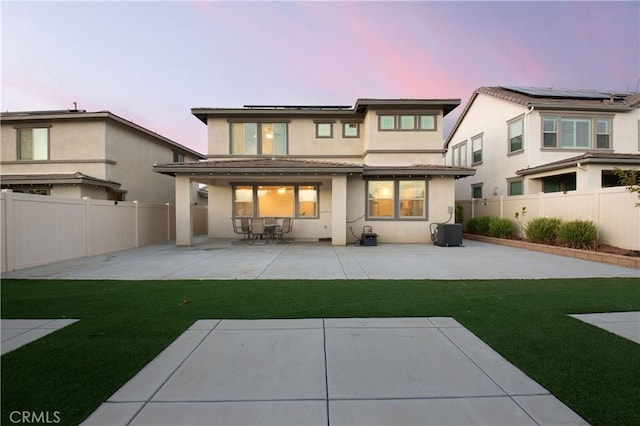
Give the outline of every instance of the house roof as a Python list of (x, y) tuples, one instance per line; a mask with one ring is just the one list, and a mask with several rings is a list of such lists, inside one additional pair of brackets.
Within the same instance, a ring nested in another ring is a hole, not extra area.
[(493, 87), (481, 87), (475, 90), (454, 125), (445, 143), (445, 149), (454, 137), (456, 132), (478, 95), (482, 94), (526, 107), (541, 110), (595, 111), (608, 112), (625, 112), (640, 107), (640, 93), (630, 92), (621, 93), (612, 91), (562, 89), (514, 86), (497, 86)]
[(187, 153), (198, 158), (206, 158), (203, 154), (191, 149), (168, 138), (143, 127), (131, 121), (125, 119), (108, 111), (88, 112), (85, 110), (44, 110), (40, 111), (22, 111), (6, 112), (0, 113), (2, 122), (25, 122), (42, 121), (65, 120), (108, 119), (121, 124), (134, 130), (152, 137), (160, 142), (171, 146), (177, 149), (183, 153)]
[(640, 154), (626, 153), (610, 153), (586, 152), (586, 153), (576, 156), (543, 164), (538, 166), (519, 170), (515, 174), (523, 176), (543, 172), (556, 170), (576, 166), (580, 164), (608, 164), (620, 166), (629, 165), (633, 167), (640, 166)]
[(154, 166), (154, 171), (174, 176), (178, 174), (198, 174), (207, 173), (213, 175), (262, 174), (296, 174), (307, 173), (324, 174), (347, 173), (359, 173), (366, 176), (381, 175), (385, 176), (419, 174), (430, 175), (434, 174), (443, 175), (467, 176), (475, 173), (475, 169), (464, 167), (455, 167), (439, 165), (387, 166), (371, 166), (349, 163), (276, 158), (265, 158), (263, 159), (222, 160), (213, 160), (196, 162), (174, 163)]
[(121, 184), (117, 182), (98, 178), (84, 174), (80, 172), (66, 174), (28, 174), (0, 175), (2, 186), (15, 185), (42, 185), (65, 184), (83, 184), (99, 186), (115, 189), (119, 188)]
[(362, 118), (367, 109), (372, 107), (394, 109), (442, 108), (445, 116), (460, 104), (460, 99), (358, 99), (355, 106), (325, 105), (246, 105), (242, 108), (192, 108), (191, 113), (207, 125), (207, 117), (215, 116), (227, 118), (243, 118), (276, 117), (284, 118), (297, 117), (331, 117)]

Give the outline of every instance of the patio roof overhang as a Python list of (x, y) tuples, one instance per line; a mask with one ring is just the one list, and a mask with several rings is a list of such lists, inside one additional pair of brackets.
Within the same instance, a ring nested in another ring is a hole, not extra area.
[(357, 164), (332, 162), (271, 158), (265, 159), (226, 160), (220, 161), (206, 161), (186, 163), (173, 163), (162, 165), (154, 165), (154, 172), (175, 176), (181, 174), (219, 176), (242, 175), (282, 175), (317, 174), (362, 173), (362, 166)]
[(426, 164), (407, 166), (371, 166), (348, 163), (272, 158), (256, 159), (206, 161), (183, 163), (173, 163), (161, 165), (154, 165), (154, 172), (173, 176), (180, 175), (220, 176), (275, 175), (311, 175), (359, 174), (364, 177), (383, 176), (427, 176), (436, 175), (461, 177), (475, 175), (475, 169), (467, 167), (458, 167)]
[(41, 186), (64, 185), (90, 185), (108, 188), (112, 190), (116, 190), (122, 185), (117, 182), (94, 177), (78, 172), (71, 174), (42, 174), (20, 175), (1, 175), (2, 186)]
[(420, 165), (402, 166), (364, 166), (362, 175), (366, 177), (388, 177), (405, 176), (409, 177), (422, 176), (453, 176), (457, 179), (463, 177), (475, 175), (475, 169), (468, 167), (460, 167), (439, 165), (419, 164)]
[(564, 169), (570, 167), (575, 167), (584, 164), (608, 164), (616, 166), (625, 166), (636, 167), (640, 166), (640, 154), (608, 153), (591, 153), (589, 152), (581, 155), (532, 167), (525, 169), (517, 170), (516, 174), (520, 176), (525, 176), (545, 172)]

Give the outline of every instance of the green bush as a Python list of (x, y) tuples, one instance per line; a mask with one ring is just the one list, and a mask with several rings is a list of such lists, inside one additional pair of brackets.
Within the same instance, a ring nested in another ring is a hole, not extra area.
[(597, 244), (597, 229), (593, 222), (589, 221), (574, 220), (569, 222), (563, 223), (559, 226), (557, 232), (558, 240), (562, 242), (566, 247), (581, 249), (595, 249)]
[(511, 220), (504, 218), (491, 217), (489, 222), (488, 231), (489, 236), (499, 238), (509, 238), (513, 236), (515, 232), (515, 224)]
[(539, 217), (541, 218), (536, 218), (529, 222), (525, 228), (526, 237), (533, 242), (547, 244), (553, 244), (557, 237), (558, 228), (561, 224), (561, 220), (557, 218), (553, 218)]
[(469, 220), (467, 226), (468, 231), (471, 233), (483, 235), (489, 235), (489, 225), (492, 217), (488, 216), (479, 216), (481, 217), (476, 217)]

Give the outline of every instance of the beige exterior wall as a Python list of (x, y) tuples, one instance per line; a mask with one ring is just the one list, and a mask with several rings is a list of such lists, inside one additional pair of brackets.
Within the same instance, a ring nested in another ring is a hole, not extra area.
[[(153, 165), (173, 162), (173, 150), (170, 146), (160, 143), (150, 136), (124, 126), (116, 122), (109, 122), (106, 133), (107, 147), (107, 158), (114, 160), (117, 164), (107, 166), (106, 179), (121, 183), (120, 189), (127, 191), (125, 200), (130, 201), (139, 200), (137, 201), (160, 203), (173, 203), (175, 195), (174, 182), (172, 177), (153, 172)], [(184, 161), (196, 161), (194, 157), (187, 157)], [(191, 190), (197, 190), (196, 186)]]
[[(103, 120), (70, 120), (64, 121), (48, 120), (44, 122), (7, 123), (2, 121), (2, 142), (1, 146), (2, 154), (2, 174), (66, 174), (81, 171), (85, 174), (105, 180), (106, 172), (105, 155), (105, 136), (106, 128)], [(49, 161), (18, 161), (17, 144), (17, 127), (49, 127)]]

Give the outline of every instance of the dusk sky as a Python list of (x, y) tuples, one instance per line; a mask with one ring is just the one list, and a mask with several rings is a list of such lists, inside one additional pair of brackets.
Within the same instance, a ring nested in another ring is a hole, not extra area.
[(73, 102), (86, 111), (109, 111), (200, 152), (206, 154), (206, 126), (190, 113), (192, 107), (241, 107), (246, 104), (289, 105), (354, 105), (358, 98), (460, 98), (462, 104), (447, 117), (445, 130), (449, 129), (475, 89), (481, 86), (511, 85), (637, 92), (640, 81), (640, 2), (215, 2), (1, 2), (1, 111), (73, 109)]

